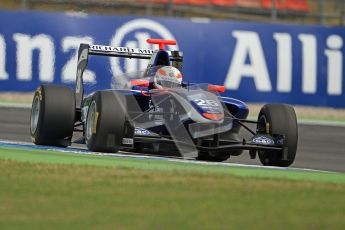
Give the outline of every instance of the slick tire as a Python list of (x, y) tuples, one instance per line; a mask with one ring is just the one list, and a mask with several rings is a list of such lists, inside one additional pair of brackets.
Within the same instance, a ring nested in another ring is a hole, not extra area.
[(66, 86), (60, 85), (41, 85), (35, 92), (33, 99), (30, 120), (30, 132), (33, 143), (37, 145), (47, 145), (65, 147), (69, 146), (71, 143), (71, 139), (73, 134), (75, 119), (75, 95), (72, 89)]
[(288, 167), (294, 162), (296, 155), (298, 139), (298, 129), (296, 115), (294, 110), (292, 106), (284, 104), (265, 104), (262, 108), (259, 114), (258, 119), (258, 124), (257, 128), (258, 132), (265, 132), (266, 128), (266, 123), (270, 124), (269, 125), (269, 134), (280, 134), (284, 135), (284, 139), (283, 148), (287, 148), (286, 157), (284, 157), (283, 152), (284, 150), (279, 152), (275, 151), (259, 151), (259, 158), (262, 164), (266, 166), (271, 166)]
[(90, 106), (89, 107), (85, 127), (85, 139), (87, 147), (89, 150), (97, 152), (117, 152), (121, 146), (124, 133), (125, 124), (126, 120), (126, 115), (125, 111), (127, 107), (125, 98), (122, 94), (112, 91), (97, 91), (92, 97)]

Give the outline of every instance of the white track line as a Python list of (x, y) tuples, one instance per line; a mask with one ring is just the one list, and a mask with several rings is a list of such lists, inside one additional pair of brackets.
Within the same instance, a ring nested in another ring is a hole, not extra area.
[[(184, 159), (176, 157), (155, 156), (151, 155), (146, 155), (138, 153), (126, 152), (121, 151), (121, 153), (111, 153), (91, 152), (84, 148), (77, 147), (67, 148), (46, 147), (42, 146), (38, 146), (32, 149), (43, 150), (62, 152), (66, 152), (80, 154), (89, 155), (104, 156), (121, 157), (142, 159), (159, 160), (163, 160), (173, 162), (190, 164), (205, 165), (210, 165), (231, 167), (256, 168), (268, 169), (277, 170), (300, 171), (318, 172), (327, 173), (336, 173), (336, 172), (321, 170), (303, 168), (287, 167), (277, 167), (269, 166), (251, 165), (234, 163), (222, 162), (209, 162), (193, 160)], [(35, 145), (29, 142), (20, 142), (4, 140), (0, 140), (0, 146), (6, 146), (6, 144), (10, 145), (14, 145), (13, 147), (25, 148), (25, 146), (30, 146), (34, 147)]]

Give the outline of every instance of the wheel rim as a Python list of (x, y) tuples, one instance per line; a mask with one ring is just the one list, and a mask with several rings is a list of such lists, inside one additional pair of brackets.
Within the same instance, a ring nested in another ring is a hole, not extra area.
[(266, 133), (266, 124), (267, 120), (265, 116), (263, 115), (261, 115), (258, 120), (257, 131), (258, 132), (262, 132)]
[(93, 129), (95, 124), (96, 108), (96, 104), (95, 101), (93, 101), (90, 106), (88, 112), (86, 124), (86, 141), (88, 141), (91, 137), (93, 133)]
[(38, 124), (40, 111), (40, 100), (38, 95), (36, 95), (34, 99), (31, 111), (31, 123), (30, 127), (31, 129), (31, 134), (34, 134), (36, 132)]

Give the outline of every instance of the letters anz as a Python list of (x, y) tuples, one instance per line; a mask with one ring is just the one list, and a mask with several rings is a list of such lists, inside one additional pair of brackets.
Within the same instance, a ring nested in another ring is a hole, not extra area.
[[(272, 37), (275, 43), (270, 47), (263, 48), (259, 34), (252, 31), (236, 30), (231, 33), (236, 42), (235, 48), (232, 55), (225, 82), (226, 89), (236, 90), (239, 88), (242, 78), (252, 78), (258, 92), (272, 92), (272, 78), (276, 76), (276, 83), (275, 90), (280, 93), (288, 93), (292, 92), (292, 85), (297, 78), (301, 78), (301, 92), (305, 94), (317, 94), (318, 80), (323, 77), (326, 79), (327, 87), (327, 94), (335, 96), (343, 94), (343, 55), (342, 51), (343, 45), (343, 39), (340, 35), (332, 34), (328, 35), (325, 40), (324, 49), (320, 53), (321, 39), (312, 34), (302, 33), (297, 35), (297, 39), (293, 41), (292, 36), (288, 33), (273, 33)], [(273, 62), (267, 63), (265, 57), (268, 52), (276, 52), (276, 58)], [(268, 65), (276, 65), (277, 72), (269, 74)], [(318, 65), (324, 64), (323, 68), (327, 70), (318, 73)], [(292, 50), (297, 45), (292, 42), (298, 42), (302, 50)], [(300, 71), (294, 71), (294, 65), (302, 66)], [(301, 55), (300, 58), (296, 58), (296, 54)], [(296, 62), (301, 58), (301, 63)], [(270, 48), (276, 46), (276, 50)], [(246, 62), (248, 56), (249, 63)]]
[[(80, 43), (84, 43), (93, 44), (93, 38), (88, 36), (83, 37), (65, 36), (58, 42), (55, 41), (52, 36), (45, 34), (32, 35), (20, 33), (13, 33), (12, 38), (15, 43), (15, 50), (8, 51), (6, 42), (3, 36), (0, 33), (0, 80), (8, 80), (9, 76), (14, 77), (15, 75), (16, 80), (20, 82), (30, 82), (33, 80), (33, 76), (37, 76), (40, 82), (50, 83), (54, 81), (55, 73), (59, 71), (61, 78), (61, 82), (74, 82), (76, 76), (77, 54)], [(60, 70), (56, 71), (55, 60), (57, 58), (62, 58), (62, 55), (57, 55), (57, 51), (62, 51), (63, 54), (72, 54), (63, 64)], [(89, 70), (85, 70), (84, 75), (84, 80), (87, 82), (95, 82), (95, 73)], [(14, 62), (16, 72), (9, 74), (6, 69), (6, 62)], [(34, 68), (33, 65), (34, 52), (36, 52), (38, 59), (38, 66)], [(10, 56), (14, 56), (6, 54), (12, 51), (15, 55), (15, 63), (13, 60), (5, 60)], [(32, 72), (35, 69), (39, 70), (37, 74)]]

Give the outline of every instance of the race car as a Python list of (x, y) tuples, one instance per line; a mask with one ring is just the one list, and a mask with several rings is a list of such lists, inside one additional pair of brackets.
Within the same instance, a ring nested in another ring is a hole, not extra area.
[[(147, 43), (159, 45), (157, 50), (147, 49), (81, 44), (79, 48), (75, 90), (67, 86), (49, 84), (40, 86), (35, 92), (32, 105), (30, 130), (33, 143), (37, 145), (48, 145), (66, 147), (72, 145), (72, 137), (74, 133), (82, 133), (82, 139), (77, 143), (85, 143), (89, 150), (97, 152), (110, 152), (114, 153), (118, 151), (164, 155), (172, 155), (189, 159), (212, 161), (225, 161), (231, 156), (241, 155), (244, 150), (248, 150), (250, 157), (254, 159), (258, 156), (263, 165), (287, 167), (293, 163), (296, 155), (298, 136), (296, 115), (292, 106), (284, 104), (267, 104), (263, 106), (256, 121), (248, 120), (249, 108), (245, 103), (237, 99), (220, 96), (225, 90), (224, 86), (204, 83), (197, 84), (183, 81), (182, 71), (183, 55), (182, 51), (169, 51), (165, 49), (165, 45), (176, 45), (176, 40), (148, 39)], [(116, 76), (112, 80), (110, 89), (97, 90), (88, 94), (84, 93), (83, 73), (87, 65), (89, 55), (100, 55), (121, 58), (149, 59), (149, 63), (145, 70), (129, 76)], [(248, 131), (252, 137), (245, 138), (239, 134), (241, 129)], [(256, 125), (255, 131), (249, 128), (247, 123), (252, 123)]]

